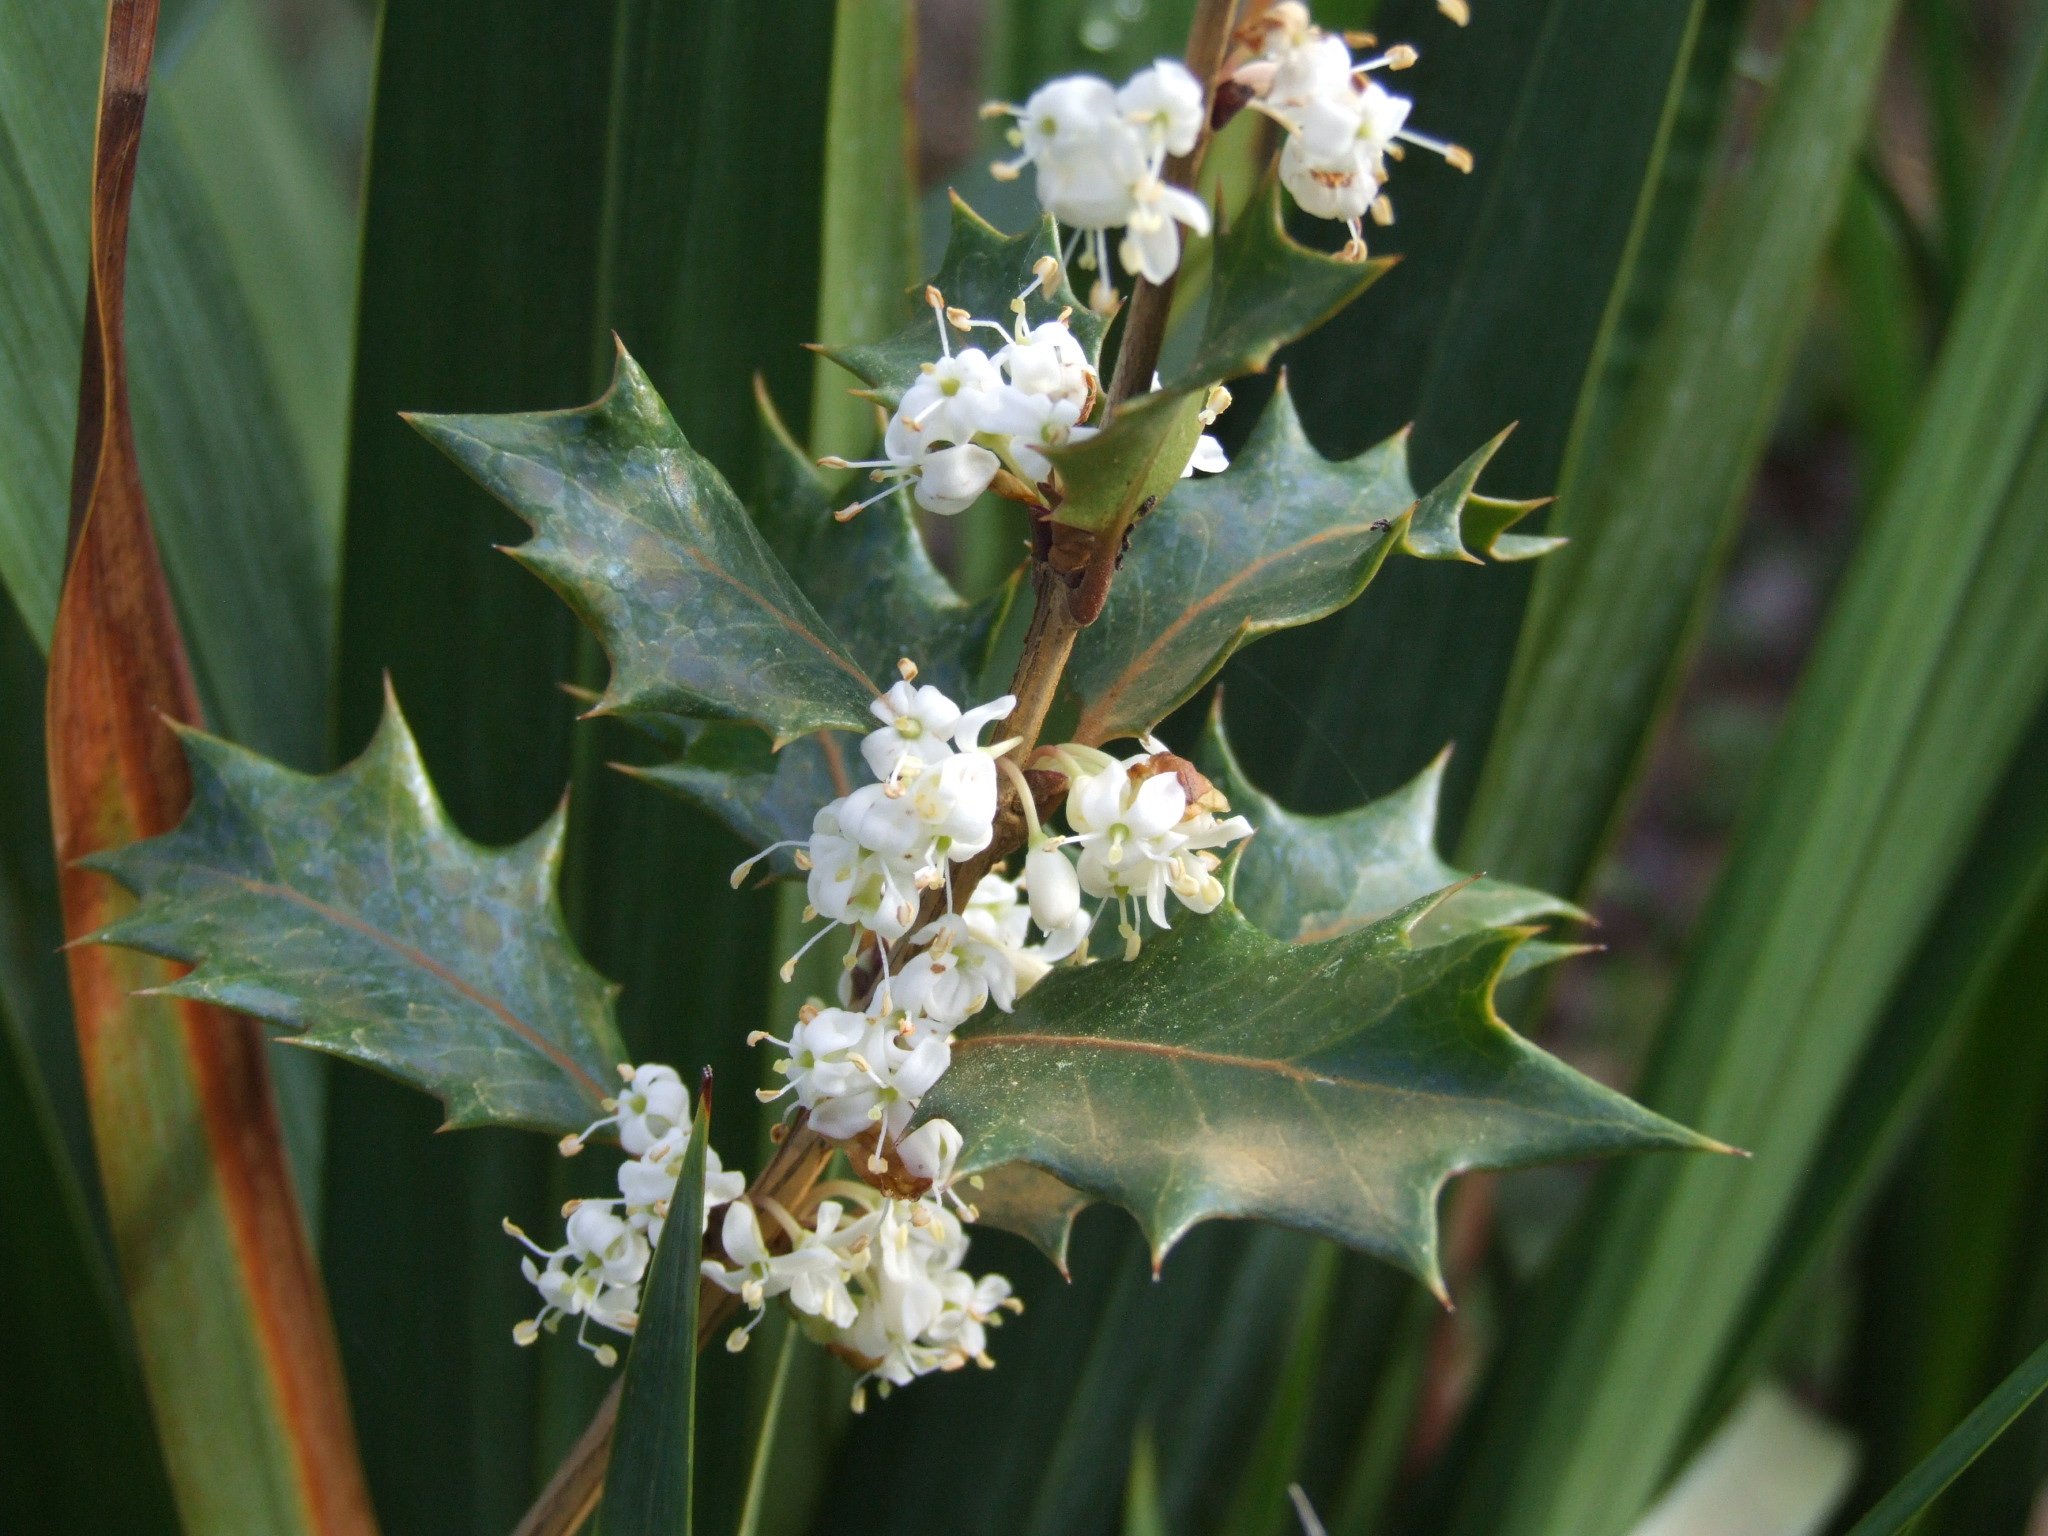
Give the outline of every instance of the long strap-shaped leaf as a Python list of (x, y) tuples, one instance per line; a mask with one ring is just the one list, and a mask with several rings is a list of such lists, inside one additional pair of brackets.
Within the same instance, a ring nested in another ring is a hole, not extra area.
[(641, 1319), (626, 1366), (600, 1524), (602, 1536), (688, 1536), (692, 1528), (695, 1399), (703, 1188), (709, 1117), (708, 1095), (702, 1095), (664, 1231), (646, 1278)]
[(1908, 1529), (1920, 1514), (2048, 1388), (2048, 1342), (2044, 1342), (1917, 1466), (1853, 1527), (1848, 1536), (1895, 1536)]
[[(1614, 1183), (1517, 1326), (1461, 1488), (1454, 1531), (1499, 1536), (1606, 1536), (1636, 1517), (1668, 1470), (1788, 1220), (1829, 1121), (2016, 745), (2048, 688), (2048, 612), (2038, 600), (2048, 569), (2048, 363), (2026, 321), (2048, 301), (2048, 68), (2037, 66), (1978, 262), (1943, 351), (1917, 435), (1846, 576), (1723, 884), (1697, 939), (1644, 1097), (1666, 1112), (1705, 1119), (1757, 1153), (1739, 1178), (1633, 1172)], [(1819, 7), (1805, 26), (1869, 25), (1857, 2)], [(1836, 89), (1832, 76), (1807, 77), (1815, 89)]]
[[(124, 1283), (181, 1513), (191, 1531), (368, 1532), (375, 1528), (357, 1462), (331, 1324), (286, 1167), (259, 1026), (196, 1004), (133, 995), (172, 974), (160, 962), (92, 947), (69, 953), (70, 982), (102, 1173)], [(109, 880), (76, 864), (80, 857), (172, 826), (190, 793), (182, 757), (159, 716), (195, 721), (198, 703), (147, 517), (127, 404), (122, 336), (126, 237), (157, 13), (156, 0), (112, 0), (94, 161), (91, 260), (67, 569), (50, 653), (48, 745), (54, 832), (67, 934), (97, 929), (127, 905)]]

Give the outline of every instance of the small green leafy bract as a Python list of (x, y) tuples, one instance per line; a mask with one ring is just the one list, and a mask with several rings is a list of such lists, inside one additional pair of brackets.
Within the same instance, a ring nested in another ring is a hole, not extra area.
[(497, 850), (473, 844), (451, 825), (428, 780), (413, 738), (388, 694), (384, 719), (364, 755), (330, 775), (306, 776), (199, 731), (180, 731), (194, 779), (192, 805), (176, 830), (93, 859), (140, 897), (136, 911), (92, 936), (196, 967), (164, 990), (223, 1005), (293, 1030), (297, 1042), (375, 1068), (442, 1099), (450, 1127), (502, 1124), (554, 1131), (578, 1130), (595, 1117), (625, 1053), (612, 1015), (616, 989), (580, 957), (555, 896), (566, 819), (560, 810), (523, 842)]
[(1712, 1148), (1714, 1144), (1601, 1086), (1511, 1033), (1493, 1011), (1493, 988), (1524, 932), (1483, 929), (1422, 949), (1409, 936), (1432, 906), (1427, 899), (1394, 916), (1324, 943), (1287, 944), (1265, 935), (1228, 903), (1206, 918), (1188, 914), (1133, 960), (1062, 969), (1038, 985), (1009, 1016), (965, 1027), (955, 1039), (951, 1069), (926, 1098), (923, 1113), (950, 1118), (966, 1136), (963, 1173), (1022, 1160), (1135, 1213), (1159, 1258), (1196, 1222), (1219, 1217), (1261, 1218), (1338, 1240), (1398, 1262), (1442, 1294), (1435, 1205), (1440, 1187), (1455, 1173), (1651, 1148)]
[(766, 545), (724, 479), (686, 440), (644, 373), (621, 347), (611, 388), (593, 406), (550, 413), (409, 417), (419, 430), (531, 525), (535, 537), (510, 552), (544, 578), (600, 637), (611, 660), (612, 678), (598, 708), (606, 712), (671, 714), (752, 722), (781, 742), (827, 727), (860, 729), (876, 688)]
[[(1355, 600), (1394, 549), (1425, 558), (1475, 559), (1462, 521), (1474, 484), (1503, 437), (1483, 445), (1419, 501), (1408, 474), (1405, 432), (1345, 461), (1326, 461), (1307, 440), (1284, 378), (1236, 463), (1220, 475), (1184, 482), (1137, 530), (1102, 617), (1078, 642), (1066, 685), (1080, 702), (1076, 738), (1090, 744), (1149, 730), (1194, 694), (1240, 647), (1269, 632), (1318, 620)], [(1538, 503), (1487, 503), (1480, 553), (1501, 557), (1502, 507), (1521, 517)]]
[[(1257, 830), (1237, 863), (1232, 896), (1246, 916), (1271, 936), (1296, 942), (1331, 938), (1381, 918), (1435, 892), (1449, 890), (1415, 925), (1411, 937), (1418, 947), (1436, 944), (1482, 928), (1503, 928), (1551, 916), (1584, 922), (1588, 915), (1569, 902), (1532, 889), (1486, 878), (1470, 878), (1441, 859), (1435, 845), (1438, 805), (1448, 749), (1401, 789), (1348, 811), (1326, 816), (1295, 815), (1251, 784), (1236, 759), (1225, 735), (1220, 698), (1211, 710), (1199, 758), (1206, 773)], [(1537, 945), (1523, 945), (1514, 952), (1517, 959)]]
[(1391, 261), (1347, 262), (1298, 244), (1285, 231), (1278, 182), (1269, 176), (1236, 223), (1218, 239), (1213, 281), (1201, 336), (1193, 356), (1160, 391), (1134, 396), (1097, 436), (1055, 452), (1068, 494), (1053, 516), (1062, 523), (1117, 537), (1147, 503), (1157, 504), (1173, 490), (1201, 429), (1198, 415), (1213, 383), (1264, 369), (1281, 346), (1320, 326), (1393, 266)]
[[(1036, 280), (1032, 265), (1047, 256), (1058, 257), (1057, 229), (1047, 217), (1023, 234), (1009, 237), (991, 226), (955, 194), (951, 200), (951, 226), (946, 252), (929, 285), (942, 293), (947, 306), (967, 311), (973, 317), (1011, 328), (1017, 320), (1010, 306)], [(936, 318), (925, 309), (916, 320), (878, 344), (824, 345), (817, 350), (868, 385), (865, 395), (892, 410), (923, 367), (940, 356), (941, 339)], [(1078, 304), (1063, 270), (1052, 293), (1037, 287), (1026, 299), (1025, 322), (1034, 326), (1069, 310), (1070, 329), (1093, 365), (1098, 363), (1106, 328), (1104, 320)], [(950, 334), (948, 345), (980, 347), (991, 352), (1002, 343), (988, 331)]]

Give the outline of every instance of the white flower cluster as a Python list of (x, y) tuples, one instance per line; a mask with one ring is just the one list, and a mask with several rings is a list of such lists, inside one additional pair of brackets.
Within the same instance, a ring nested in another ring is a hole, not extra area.
[(1280, 178), (1300, 206), (1312, 216), (1346, 222), (1351, 236), (1344, 255), (1357, 260), (1367, 255), (1362, 222), (1369, 215), (1382, 226), (1393, 222), (1393, 206), (1382, 190), (1388, 176), (1387, 160), (1401, 158), (1403, 144), (1434, 151), (1459, 170), (1470, 171), (1473, 159), (1465, 149), (1407, 128), (1412, 101), (1387, 91), (1370, 76), (1377, 71), (1406, 69), (1418, 59), (1414, 48), (1399, 44), (1369, 59), (1355, 61), (1345, 38), (1315, 27), (1305, 4), (1283, 0), (1255, 23), (1259, 55), (1236, 69), (1232, 80), (1251, 94), (1250, 104), (1280, 124), (1288, 135), (1279, 162)]
[(1210, 231), (1209, 211), (1198, 196), (1162, 180), (1167, 156), (1188, 154), (1197, 144), (1207, 111), (1202, 84), (1178, 61), (1162, 60), (1132, 76), (1120, 89), (1090, 74), (1061, 77), (1039, 87), (1023, 105), (988, 103), (983, 115), (1016, 119), (1009, 138), (1022, 153), (991, 168), (999, 180), (1015, 179), (1027, 164), (1035, 168), (1038, 201), (1055, 220), (1087, 236), (1081, 264), (1098, 272), (1089, 304), (1100, 313), (1112, 309), (1117, 296), (1109, 278), (1107, 230), (1124, 228), (1118, 254), (1126, 271), (1158, 284), (1176, 272), (1181, 252), (1180, 225), (1202, 236)]
[[(963, 1138), (942, 1118), (909, 1129), (919, 1102), (950, 1066), (954, 1031), (991, 1004), (1005, 1012), (1057, 963), (1086, 957), (1086, 938), (1103, 906), (1117, 904), (1127, 957), (1137, 954), (1143, 918), (1167, 927), (1167, 896), (1203, 913), (1222, 901), (1216, 849), (1251, 832), (1202, 777), (1153, 739), (1125, 760), (1072, 743), (1052, 750), (1040, 762), (1067, 777), (1066, 835), (1047, 835), (1021, 770), (1001, 759), (1013, 742), (981, 747), (981, 731), (1015, 707), (1008, 696), (966, 712), (903, 662), (901, 679), (871, 706), (880, 725), (862, 740), (862, 758), (876, 778), (823, 807), (795, 857), (808, 874), (809, 913), (830, 919), (808, 945), (840, 925), (854, 928), (836, 1006), (807, 1002), (786, 1039), (756, 1031), (784, 1051), (772, 1069), (787, 1081), (762, 1101), (793, 1097), (818, 1135), (864, 1148), (860, 1166), (893, 1194), (852, 1183), (829, 1183), (808, 1227), (772, 1198), (752, 1199), (708, 1148), (703, 1211), (725, 1206), (717, 1255), (703, 1261), (703, 1274), (753, 1310), (729, 1346), (742, 1348), (769, 1301), (780, 1296), (809, 1332), (861, 1370), (857, 1407), (871, 1381), (883, 1392), (930, 1372), (988, 1363), (986, 1330), (1017, 1305), (1003, 1276), (965, 1274), (967, 1206), (952, 1187)], [(612, 1129), (626, 1153), (615, 1199), (571, 1201), (563, 1246), (545, 1250), (508, 1221), (505, 1229), (530, 1250), (521, 1267), (542, 1298), (541, 1311), (513, 1329), (522, 1346), (576, 1317), (578, 1340), (604, 1365), (616, 1363), (615, 1347), (589, 1338), (589, 1324), (629, 1335), (637, 1327), (641, 1285), (673, 1200), (690, 1132), (690, 1094), (670, 1066), (620, 1066), (623, 1086), (599, 1120), (560, 1144), (573, 1157), (597, 1131)], [(1029, 831), (1024, 880), (985, 874), (958, 912), (951, 911), (951, 869), (993, 843), (1000, 770), (1012, 774)], [(878, 981), (856, 1007), (852, 972), (866, 958)], [(917, 924), (925, 892), (944, 889), (950, 898), (935, 918)], [(907, 936), (919, 949), (890, 971), (890, 944)]]
[[(504, 1230), (530, 1249), (521, 1269), (544, 1302), (538, 1315), (515, 1325), (514, 1341), (531, 1346), (543, 1330), (554, 1331), (565, 1317), (579, 1318), (577, 1340), (607, 1367), (617, 1361), (614, 1347), (588, 1339), (588, 1323), (630, 1335), (637, 1323), (640, 1289), (654, 1246), (659, 1243), (681, 1170), (690, 1131), (690, 1100), (680, 1076), (669, 1066), (651, 1063), (618, 1068), (625, 1085), (618, 1098), (607, 1101), (608, 1116), (560, 1143), (565, 1157), (581, 1152), (587, 1138), (603, 1127), (614, 1127), (628, 1158), (617, 1171), (618, 1199), (571, 1201), (563, 1247), (543, 1250), (508, 1219)], [(741, 1174), (725, 1171), (715, 1150), (706, 1148), (704, 1219), (707, 1228), (711, 1209), (739, 1198), (746, 1186)]]
[[(1070, 831), (1065, 837), (1048, 837), (1035, 827), (1026, 866), (1034, 913), (1041, 922), (1055, 922), (1084, 893), (1117, 904), (1127, 959), (1139, 953), (1143, 917), (1167, 929), (1167, 895), (1199, 914), (1213, 911), (1226, 893), (1216, 874), (1222, 860), (1215, 850), (1250, 835), (1253, 829), (1243, 816), (1228, 816), (1226, 799), (1188, 764), (1148, 737), (1140, 754), (1120, 760), (1093, 748), (1069, 745), (1053, 750), (1048, 760), (1070, 779), (1064, 812)], [(1071, 845), (1079, 850), (1077, 870), (1058, 849)]]
[[(986, 1335), (1006, 1311), (1023, 1310), (1003, 1275), (974, 1278), (961, 1268), (970, 1244), (959, 1218), (934, 1196), (909, 1200), (887, 1197), (860, 1184), (832, 1183), (807, 1228), (771, 1199), (760, 1202), (788, 1242), (787, 1252), (771, 1252), (753, 1202), (741, 1199), (728, 1206), (721, 1233), (724, 1261), (704, 1260), (703, 1275), (753, 1309), (753, 1316), (727, 1338), (729, 1349), (743, 1348), (771, 1298), (782, 1297), (807, 1333), (861, 1371), (852, 1396), (855, 1412), (863, 1409), (869, 1381), (883, 1394), (934, 1371), (950, 1371), (973, 1362), (990, 1369)], [(905, 1154), (948, 1147), (946, 1162), (958, 1150), (958, 1133), (944, 1121), (933, 1121), (903, 1143)]]
[[(830, 468), (867, 468), (884, 489), (836, 513), (843, 522), (907, 484), (923, 509), (947, 517), (964, 511), (1006, 471), (1026, 488), (1040, 487), (1053, 473), (1046, 450), (1093, 436), (1097, 428), (1083, 424), (1097, 397), (1100, 381), (1069, 325), (1069, 311), (1031, 326), (1026, 319), (1026, 299), (1043, 284), (1050, 292), (1057, 280), (1058, 262), (1048, 255), (1037, 263), (1034, 281), (1010, 304), (1015, 319), (1010, 327), (949, 307), (937, 287), (925, 289), (937, 323), (941, 354), (904, 393), (885, 430), (881, 458), (856, 462), (834, 457), (820, 461)], [(953, 349), (950, 330), (968, 332), (990, 330), (1003, 340), (993, 355), (977, 345)]]

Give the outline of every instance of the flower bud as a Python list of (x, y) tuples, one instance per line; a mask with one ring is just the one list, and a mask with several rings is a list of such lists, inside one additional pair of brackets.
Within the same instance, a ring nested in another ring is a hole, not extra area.
[(1026, 884), (1032, 918), (1042, 932), (1049, 934), (1061, 931), (1074, 920), (1079, 911), (1080, 891), (1078, 879), (1071, 863), (1057, 848), (1041, 846), (1031, 850), (1026, 859)]

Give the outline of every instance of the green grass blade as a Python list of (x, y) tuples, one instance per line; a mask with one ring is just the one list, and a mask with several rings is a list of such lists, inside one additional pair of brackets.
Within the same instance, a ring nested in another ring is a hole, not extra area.
[(708, 1143), (709, 1106), (702, 1094), (664, 1230), (644, 1283), (640, 1322), (626, 1361), (617, 1427), (612, 1446), (599, 1525), (602, 1536), (689, 1536), (693, 1525), (696, 1394), (705, 1154)]
[[(2039, 765), (2048, 758), (2048, 712), (2029, 731), (1937, 918), (1924, 937), (1835, 1115), (1722, 1364), (1719, 1383), (1700, 1419), (1702, 1434), (1719, 1420), (1761, 1368), (1802, 1294), (1802, 1285), (1846, 1237), (1967, 1046), (1970, 1057), (1988, 1057), (1995, 1080), (2013, 1086), (2035, 1021), (2020, 1001), (2032, 995), (2031, 958), (2048, 950), (2048, 913), (2040, 905), (2048, 887), (2048, 804), (2038, 792)], [(2001, 1189), (2012, 1199), (2031, 1181), (2032, 1162), (2022, 1155), (1958, 1169), (1959, 1183), (1968, 1190)], [(1920, 1308), (1920, 1329), (1982, 1328), (1989, 1319), (1952, 1304)], [(1910, 1246), (1901, 1254), (1906, 1266), (1965, 1281), (1978, 1266), (1947, 1249), (1916, 1263)], [(1925, 1389), (1892, 1359), (1878, 1365), (1883, 1394), (1911, 1404)], [(1935, 1435), (1962, 1410), (1944, 1394), (1935, 1407)], [(1974, 1210), (1949, 1217), (1968, 1232), (1983, 1216)], [(2002, 1128), (2015, 1122), (1995, 1114), (1974, 1118)], [(1977, 1366), (1978, 1353), (1956, 1350), (1966, 1368)]]
[(1875, 500), (1904, 450), (1913, 427), (1913, 412), (1925, 379), (1924, 304), (1908, 246), (1909, 233), (1896, 218), (1897, 201), (1878, 179), (1879, 174), (1866, 160), (1847, 188), (1832, 259), (1842, 301), (1848, 401), (1864, 466), (1863, 487), (1865, 503)]
[[(137, 439), (159, 543), (192, 648), (194, 669), (213, 721), (265, 750), (306, 766), (319, 758), (333, 610), (333, 503), (316, 495), (283, 410), (281, 365), (317, 371), (328, 364), (308, 345), (302, 365), (266, 351), (193, 155), (220, 149), (207, 133), (185, 131), (183, 102), (192, 85), (172, 69), (155, 95), (136, 189), (128, 305)], [(80, 350), (89, 158), (103, 15), (98, 5), (8, 0), (0, 9), (0, 33), (9, 39), (0, 74), (0, 254), (9, 277), (0, 306), (0, 406), (11, 423), (10, 450), (0, 464), (0, 576), (40, 644), (48, 641), (61, 568), (75, 405), (71, 384)], [(261, 98), (245, 103), (239, 133), (269, 140), (279, 163), (300, 165), (311, 147), (296, 123), (268, 118)]]
[(1134, 1438), (1123, 1506), (1123, 1536), (1167, 1536), (1167, 1526), (1161, 1502), (1156, 1442), (1149, 1421), (1141, 1422)]
[[(354, 755), (378, 718), (385, 670), (414, 715), (426, 760), (457, 823), (471, 836), (499, 842), (523, 835), (551, 811), (568, 776), (572, 705), (555, 687), (573, 676), (574, 621), (554, 598), (490, 546), (511, 538), (518, 524), (397, 418), (399, 409), (504, 409), (573, 404), (589, 396), (611, 36), (552, 6), (393, 1), (382, 9), (364, 211), (349, 454), (335, 756)], [(330, 1074), (329, 1178), (323, 1249), (367, 1472), (382, 1517), (391, 1528), (496, 1536), (513, 1526), (548, 1466), (537, 1425), (542, 1353), (513, 1350), (508, 1331), (532, 1296), (496, 1223), (503, 1216), (544, 1231), (562, 1198), (592, 1187), (551, 1187), (552, 1152), (536, 1138), (506, 1131), (439, 1138), (432, 1105), (392, 1083), (351, 1069)], [(408, 1252), (416, 1280), (394, 1285), (386, 1254)], [(422, 1443), (443, 1447), (430, 1467), (417, 1454)]]
[[(397, 419), (398, 410), (485, 411), (573, 406), (596, 396), (618, 331), (674, 405), (684, 431), (742, 488), (755, 469), (752, 376), (758, 368), (785, 406), (809, 401), (818, 251), (815, 215), (831, 37), (810, 6), (630, 0), (610, 28), (553, 3), (392, 0), (382, 18), (366, 207), (350, 463), (337, 750), (359, 747), (375, 717), (381, 672), (390, 668), (454, 818), (472, 836), (512, 837), (544, 816), (575, 777), (564, 899), (581, 945), (624, 988), (620, 1025), (634, 1054), (711, 1065), (728, 1081), (749, 1082), (757, 1068), (733, 1019), (757, 1017), (766, 971), (767, 902), (732, 898), (724, 877), (744, 852), (704, 819), (606, 767), (644, 750), (619, 730), (581, 726), (560, 684), (602, 682), (602, 665), (559, 600), (491, 548), (516, 536), (517, 523)], [(607, 1381), (573, 1350), (513, 1352), (504, 1332), (526, 1303), (496, 1217), (531, 1221), (599, 1176), (514, 1137), (432, 1138), (422, 1106), (363, 1074), (338, 1074), (334, 1088), (334, 1200), (325, 1238), (373, 1486), (392, 1525), (481, 1535), (506, 1530), (587, 1420)], [(746, 1469), (746, 1415), (720, 1412), (703, 1422), (703, 1518), (722, 1527), (737, 1513)], [(382, 1272), (395, 1209), (427, 1283), (394, 1294)], [(750, 1165), (756, 1106), (732, 1095), (718, 1132), (735, 1165)], [(703, 1366), (707, 1402), (743, 1392), (748, 1362), (717, 1356)], [(762, 134), (756, 106), (780, 102), (775, 133)], [(427, 1440), (450, 1448), (434, 1467), (415, 1454)]]
[[(1648, 1101), (1756, 1152), (1751, 1165), (1638, 1167), (1617, 1177), (1539, 1303), (1525, 1316), (1480, 1436), (1476, 1476), (1468, 1469), (1456, 1530), (1499, 1536), (1606, 1536), (1627, 1526), (1666, 1474), (1817, 1153), (1825, 1127), (2048, 681), (2048, 614), (2037, 598), (2048, 568), (2048, 361), (2023, 320), (2048, 302), (2048, 79), (2036, 69), (2021, 139), (1931, 388), (1920, 429), (1842, 584), (1768, 776), (1699, 935), (1645, 1093)], [(1842, 18), (1823, 5), (1809, 26)]]
[[(908, 105), (913, 82), (915, 17), (909, 0), (837, 0), (823, 182), (822, 249), (832, 254), (821, 270), (817, 333), (836, 342), (873, 342), (887, 336), (908, 318), (908, 289), (922, 274), (917, 225), (914, 129)], [(814, 375), (810, 440), (815, 453), (858, 457), (865, 453), (876, 436), (874, 407), (848, 392), (854, 381), (821, 361)]]
[(1296, 1482), (1336, 1290), (1340, 1253), (1331, 1243), (1317, 1243), (1311, 1250), (1296, 1300), (1292, 1331), (1266, 1409), (1265, 1421), (1245, 1456), (1240, 1484), (1219, 1528), (1236, 1536), (1277, 1536), (1293, 1521), (1288, 1490)]
[(338, 549), (354, 291), (355, 229), (339, 177), (315, 140), (267, 37), (268, 18), (252, 0), (224, 0), (181, 53), (160, 101), (218, 224), (226, 257), (278, 389), (282, 417), (293, 443), (327, 548), (330, 574)]
[[(1348, 455), (1412, 420), (1418, 483), (1431, 483), (1477, 442), (1518, 421), (1483, 489), (1498, 495), (1542, 495), (1554, 489), (1582, 379), (1594, 362), (1613, 290), (1629, 274), (1639, 210), (1674, 150), (1674, 108), (1698, 50), (1703, 20), (1721, 0), (1618, 9), (1589, 0), (1496, 9), (1462, 32), (1451, 29), (1426, 2), (1379, 6), (1374, 33), (1420, 44), (1423, 61), (1398, 86), (1416, 99), (1415, 122), (1470, 147), (1478, 162), (1471, 177), (1415, 160), (1396, 168), (1390, 187), (1400, 221), (1373, 242), (1376, 253), (1401, 253), (1401, 265), (1334, 322), (1290, 351), (1291, 380), (1311, 437), (1325, 453)], [(1470, 794), (1531, 579), (1524, 569), (1390, 569), (1368, 600), (1298, 636), (1278, 636), (1230, 676), (1233, 718), (1243, 711), (1240, 737), (1270, 743), (1246, 765), (1288, 803), (1325, 811), (1401, 781), (1456, 739), (1446, 799), (1454, 832)]]
[(24, 1326), (0, 1334), (0, 1508), (35, 1512), (36, 1521), (49, 1529), (132, 1531), (141, 1536), (175, 1536), (179, 1525), (121, 1299), (71, 1158), (62, 1143), (35, 1057), (0, 984), (0, 1205), (8, 1214), (0, 1230), (0, 1304), (22, 1319), (62, 1319), (62, 1326)]
[(745, 1493), (735, 1536), (763, 1536), (769, 1516), (770, 1480), (782, 1433), (785, 1401), (788, 1395), (795, 1359), (806, 1343), (799, 1331), (785, 1321), (781, 1329), (782, 1337), (774, 1347), (769, 1385), (755, 1441)]
[(1965, 1468), (1975, 1461), (2048, 1386), (2048, 1341), (2044, 1343), (1968, 1415), (1926, 1459), (1852, 1528), (1848, 1536), (1899, 1536)]
[(1815, 291), (1843, 187), (1862, 139), (1896, 0), (1837, 0), (1810, 11), (1787, 45), (1773, 94), (1746, 163), (1685, 254), (1667, 316), (1597, 464), (1581, 460), (1552, 525), (1574, 542), (1544, 562), (1461, 852), (1478, 866), (1567, 893), (1579, 890), (1625, 792), (1653, 715), (1683, 652), (1689, 629), (1733, 528)]

